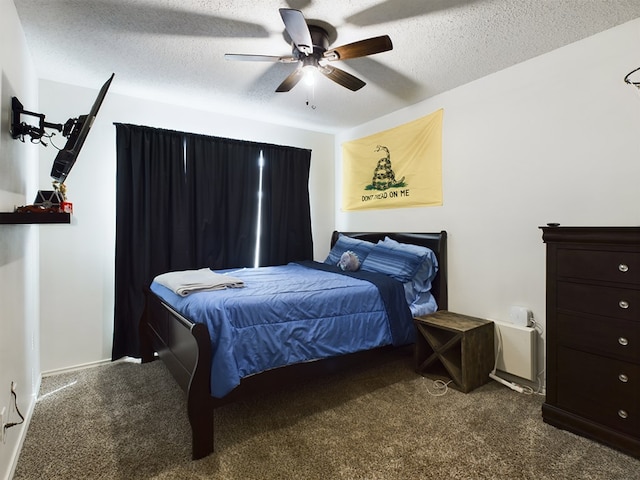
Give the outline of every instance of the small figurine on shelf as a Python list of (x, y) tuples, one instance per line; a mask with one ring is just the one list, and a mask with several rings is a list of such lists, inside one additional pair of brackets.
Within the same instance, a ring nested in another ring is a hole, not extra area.
[(67, 199), (66, 194), (66, 185), (64, 184), (54, 180), (52, 183), (55, 192), (59, 193), (59, 194), (63, 201)]
[(66, 191), (67, 191), (66, 185), (57, 181), (53, 181), (52, 184), (55, 191), (60, 195), (61, 201), (59, 207), (59, 211), (62, 213), (68, 213), (73, 214), (73, 204), (67, 201)]

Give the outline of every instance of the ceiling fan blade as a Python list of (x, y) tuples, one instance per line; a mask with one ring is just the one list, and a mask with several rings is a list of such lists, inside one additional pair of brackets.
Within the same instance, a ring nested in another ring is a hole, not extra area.
[(333, 48), (324, 52), (323, 57), (328, 60), (341, 60), (366, 56), (391, 50), (393, 47), (391, 39), (387, 34), (383, 36), (375, 37)]
[(276, 90), (276, 92), (288, 92), (299, 83), (303, 76), (303, 72), (302, 68), (298, 68), (292, 73), (280, 84)]
[(365, 86), (365, 82), (343, 70), (332, 66), (320, 66), (318, 69), (323, 75), (342, 86), (351, 90), (356, 91)]
[(300, 9), (307, 7), (312, 3), (312, 0), (286, 0), (286, 2), (291, 8)]
[(284, 63), (294, 63), (298, 61), (295, 57), (291, 56), (275, 56), (263, 55), (241, 54), (225, 54), (224, 57), (226, 60), (237, 61), (259, 61), (263, 62)]
[(311, 35), (305, 19), (301, 11), (294, 9), (281, 8), (279, 11), (287, 32), (298, 50), (305, 54), (311, 54), (313, 51), (313, 45)]

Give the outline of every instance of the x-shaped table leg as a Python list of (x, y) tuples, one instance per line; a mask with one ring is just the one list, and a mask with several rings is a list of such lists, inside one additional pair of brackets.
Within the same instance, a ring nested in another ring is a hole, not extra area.
[(417, 325), (420, 332), (427, 341), (433, 352), (425, 361), (420, 364), (419, 370), (421, 371), (437, 360), (440, 360), (453, 381), (458, 385), (462, 385), (462, 380), (460, 367), (447, 359), (444, 353), (448, 351), (453, 347), (461, 342), (462, 338), (462, 333), (453, 333), (452, 337), (444, 343), (441, 343), (429, 330), (429, 328), (423, 325)]

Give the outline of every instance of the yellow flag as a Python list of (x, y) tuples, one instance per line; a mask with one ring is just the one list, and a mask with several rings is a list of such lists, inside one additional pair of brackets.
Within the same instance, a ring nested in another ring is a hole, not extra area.
[(442, 205), (442, 126), (443, 108), (429, 115), (397, 127), (342, 144), (343, 172), (343, 195), (342, 206), (343, 210), (375, 209)]

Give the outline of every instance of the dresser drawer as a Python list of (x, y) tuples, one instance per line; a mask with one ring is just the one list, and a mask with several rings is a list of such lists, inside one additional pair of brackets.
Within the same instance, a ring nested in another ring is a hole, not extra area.
[(599, 251), (593, 250), (580, 250), (558, 249), (557, 256), (558, 276), (582, 279), (589, 279), (640, 285), (640, 253), (632, 252)]
[(596, 317), (562, 314), (557, 314), (557, 342), (560, 344), (622, 360), (640, 364), (640, 329), (638, 323), (629, 321), (610, 318)]
[(557, 281), (557, 307), (562, 310), (586, 313), (636, 321), (640, 321), (640, 290), (633, 290), (629, 289), (598, 286), (576, 283)]
[(559, 407), (621, 431), (636, 435), (640, 429), (640, 367), (634, 364), (605, 358), (564, 347), (558, 347), (557, 402)]

